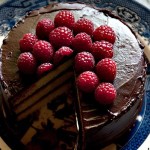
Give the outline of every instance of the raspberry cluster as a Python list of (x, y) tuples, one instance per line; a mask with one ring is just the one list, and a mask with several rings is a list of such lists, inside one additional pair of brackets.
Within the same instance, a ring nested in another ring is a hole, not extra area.
[(75, 54), (74, 67), (76, 72), (78, 76), (76, 82), (78, 89), (85, 93), (94, 93), (96, 101), (97, 101), (101, 104), (111, 104), (115, 99), (116, 95), (116, 91), (112, 83), (114, 81), (116, 74), (116, 62), (112, 59), (113, 55), (113, 44), (115, 43), (116, 37), (115, 33), (111, 27), (107, 25), (102, 25), (95, 29), (92, 21), (86, 18), (82, 18), (76, 21), (74, 16), (72, 12), (67, 10), (62, 10), (55, 16), (54, 21), (48, 18), (44, 18), (38, 22), (35, 30), (35, 34), (31, 33), (26, 33), (19, 42), (20, 48), (21, 53), (18, 59), (17, 64), (20, 71), (21, 72), (26, 75), (36, 75), (40, 77), (54, 68), (62, 62), (63, 62), (65, 58)]

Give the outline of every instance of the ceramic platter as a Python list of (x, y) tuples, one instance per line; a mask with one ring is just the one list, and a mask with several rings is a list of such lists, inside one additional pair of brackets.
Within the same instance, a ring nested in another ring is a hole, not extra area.
[[(150, 42), (150, 9), (149, 9), (137, 2), (132, 0), (125, 0), (127, 1), (121, 0), (56, 0), (20, 0), (0, 0), (0, 37), (5, 36), (7, 35), (9, 31), (27, 12), (38, 8), (49, 4), (55, 2), (82, 2), (102, 8), (106, 8), (108, 9), (120, 17), (128, 24), (137, 32), (146, 39), (149, 44)], [(145, 90), (144, 101), (142, 109), (133, 128), (132, 128), (130, 133), (125, 137), (123, 138), (123, 142), (118, 141), (118, 143), (113, 144), (117, 145), (117, 149), (126, 150), (137, 150), (143, 143), (149, 134), (150, 132), (150, 74), (150, 68), (148, 65), (147, 73), (147, 77), (145, 86)], [(18, 142), (9, 134), (9, 128), (6, 124), (4, 119), (3, 118), (1, 114), (0, 116), (0, 135), (5, 142), (13, 149), (17, 146)], [(150, 149), (150, 147), (147, 147), (146, 150)]]

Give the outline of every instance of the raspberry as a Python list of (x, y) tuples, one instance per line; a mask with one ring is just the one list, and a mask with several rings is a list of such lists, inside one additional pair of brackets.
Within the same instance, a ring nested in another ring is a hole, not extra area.
[(22, 39), (20, 39), (19, 43), (20, 47), (20, 51), (23, 52), (31, 52), (33, 50), (33, 46), (38, 40), (36, 36), (31, 33), (28, 33), (24, 34), (24, 35)]
[(34, 46), (33, 47), (33, 53), (37, 60), (44, 63), (45, 62), (50, 62), (52, 60), (54, 52), (52, 45), (48, 42), (43, 40), (39, 40), (41, 41), (36, 42)]
[(114, 30), (110, 27), (106, 25), (102, 25), (98, 27), (93, 33), (93, 37), (95, 41), (99, 41), (104, 40), (109, 42), (113, 44), (114, 44), (115, 40), (116, 40), (116, 36)]
[(86, 93), (90, 93), (94, 91), (98, 85), (99, 84), (99, 80), (97, 76), (94, 72), (90, 71), (86, 71), (82, 73), (81, 73), (77, 78), (76, 82), (77, 86), (79, 89), (80, 90)]
[(23, 52), (25, 53), (21, 53), (18, 58), (17, 65), (19, 69), (22, 73), (30, 75), (30, 74), (34, 74), (36, 70), (37, 64), (35, 57), (29, 52)]
[(95, 98), (97, 102), (104, 105), (111, 104), (113, 103), (115, 99), (117, 94), (116, 95), (116, 90), (112, 84), (110, 83), (100, 83), (96, 89), (95, 92)]
[(38, 65), (37, 72), (37, 76), (40, 77), (47, 73), (48, 72), (53, 69), (53, 65), (50, 63), (45, 63), (41, 64), (39, 67)]
[(89, 20), (85, 18), (82, 18), (80, 19), (74, 24), (73, 31), (75, 35), (81, 32), (84, 32), (92, 36), (94, 30), (94, 26), (92, 22), (92, 21)]
[(113, 82), (116, 76), (116, 62), (113, 60), (109, 58), (104, 58), (106, 59), (103, 59), (97, 63), (96, 68), (96, 72), (98, 76), (101, 81), (109, 82)]
[(92, 46), (92, 41), (91, 37), (87, 34), (83, 32), (84, 33), (80, 33), (76, 35), (72, 42), (72, 46), (75, 51), (78, 52), (86, 51), (90, 51), (90, 50)]
[(106, 58), (112, 58), (113, 56), (113, 45), (110, 43), (106, 41), (97, 41), (93, 43), (91, 50), (91, 52), (95, 58), (95, 59), (100, 60)]
[(50, 32), (54, 29), (54, 25), (53, 21), (47, 18), (45, 18), (41, 20), (37, 23), (36, 30), (36, 35), (37, 35), (39, 39), (44, 40), (48, 39), (49, 35)]
[(73, 38), (73, 34), (71, 30), (69, 28), (65, 27), (60, 27), (56, 28), (51, 32), (49, 36), (49, 40), (51, 43), (55, 48), (59, 48), (63, 46), (70, 46), (72, 43)]
[(63, 61), (64, 59), (65, 58), (71, 56), (73, 54), (73, 50), (71, 48), (67, 47), (63, 46), (65, 47), (62, 47), (58, 50), (55, 52), (54, 57), (54, 64), (56, 65)]
[(70, 28), (68, 29), (72, 29), (75, 22), (75, 19), (72, 13), (73, 12), (71, 12), (67, 10), (63, 10), (61, 11), (56, 15), (54, 19), (54, 23), (56, 27), (64, 26)]
[(91, 53), (87, 52), (82, 52), (78, 53), (75, 57), (75, 66), (74, 64), (76, 72), (78, 72), (89, 71), (93, 69), (95, 65), (95, 61), (93, 55)]

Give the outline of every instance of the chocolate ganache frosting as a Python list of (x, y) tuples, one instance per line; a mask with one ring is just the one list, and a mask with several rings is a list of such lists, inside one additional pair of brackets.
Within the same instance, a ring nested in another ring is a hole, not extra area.
[[(36, 80), (28, 79), (30, 81), (25, 84), (27, 80), (23, 77), (20, 74), (17, 67), (17, 59), (20, 53), (19, 46), (18, 42), (24, 34), (30, 32), (35, 33), (35, 28), (39, 20), (43, 18), (49, 18), (53, 20), (58, 11), (65, 9), (72, 11), (74, 15), (76, 20), (84, 17), (90, 19), (94, 24), (94, 29), (101, 25), (109, 25), (115, 31), (116, 37), (116, 41), (114, 44), (114, 56), (113, 58), (117, 64), (117, 74), (114, 83), (113, 83), (117, 91), (117, 97), (114, 103), (108, 106), (102, 106), (96, 103), (93, 95), (85, 95), (81, 93), (77, 90), (77, 94), (73, 93), (76, 100), (75, 104), (76, 108), (77, 118), (77, 122), (79, 125), (79, 140), (78, 149), (98, 149), (106, 144), (111, 142), (119, 137), (129, 129), (133, 124), (142, 104), (143, 93), (144, 89), (145, 69), (145, 62), (143, 56), (143, 52), (140, 47), (139, 43), (131, 29), (117, 17), (110, 13), (109, 11), (88, 6), (84, 4), (74, 3), (55, 3), (31, 12), (25, 17), (23, 21), (19, 22), (10, 32), (4, 42), (2, 46), (2, 56), (1, 77), (2, 89), (5, 96), (5, 101), (9, 101), (8, 107), (13, 113), (13, 101), (18, 93), (20, 93), (23, 91), (33, 83), (37, 82)], [(77, 133), (77, 129), (74, 128), (75, 133)], [(76, 125), (76, 119), (73, 124)], [(44, 107), (45, 103), (44, 104), (40, 107)], [(25, 141), (24, 144), (28, 144)], [(48, 74), (51, 75), (51, 72)]]

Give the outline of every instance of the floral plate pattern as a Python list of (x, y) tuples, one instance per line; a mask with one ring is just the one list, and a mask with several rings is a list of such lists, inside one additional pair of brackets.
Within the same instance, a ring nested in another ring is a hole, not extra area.
[[(7, 1), (2, 1), (0, 7), (0, 36), (6, 36), (11, 28), (19, 21), (21, 20), (24, 15), (28, 12), (32, 10), (37, 9), (40, 7), (45, 6), (51, 3), (58, 2), (82, 2), (102, 8), (105, 8), (109, 10), (116, 15), (117, 15), (123, 19), (128, 25), (132, 27), (134, 31), (138, 32), (141, 36), (145, 37), (149, 44), (150, 42), (150, 10), (136, 2), (132, 0), (125, 0), (127, 1), (119, 0), (41, 0), (27, 0), (29, 1), (23, 0), (5, 0)], [(126, 138), (126, 142), (122, 143), (124, 144), (117, 143), (119, 149), (126, 150), (137, 150), (144, 141), (150, 132), (150, 77), (150, 66), (148, 66), (147, 72), (147, 76), (146, 80), (145, 89), (144, 101), (142, 109), (139, 115), (136, 123), (134, 127)], [(18, 145), (17, 140), (10, 136), (8, 132), (9, 130), (4, 128), (6, 128), (5, 123), (2, 116), (0, 116), (0, 134), (4, 140), (7, 139), (6, 141), (14, 148), (17, 143)]]

